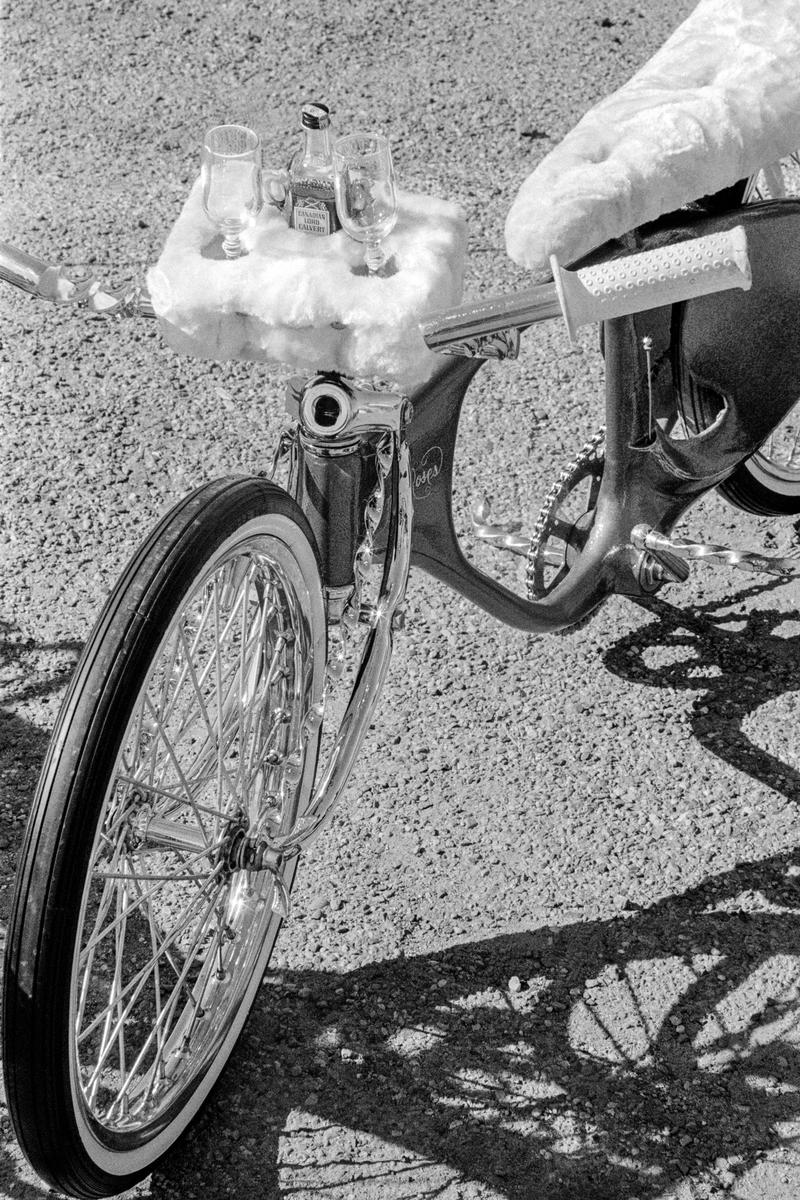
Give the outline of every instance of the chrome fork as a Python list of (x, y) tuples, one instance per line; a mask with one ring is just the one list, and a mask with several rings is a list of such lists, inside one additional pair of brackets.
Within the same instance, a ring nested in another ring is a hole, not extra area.
[[(320, 835), (342, 795), (372, 719), (389, 668), (395, 629), (402, 627), (406, 586), (410, 567), (413, 496), (409, 451), (404, 432), (413, 412), (409, 400), (401, 395), (360, 390), (337, 377), (319, 376), (309, 381), (292, 381), (288, 388), (287, 411), (296, 419), (303, 434), (331, 447), (366, 434), (380, 434), (377, 451), (378, 483), (367, 504), (365, 537), (356, 554), (355, 587), (346, 604), (331, 605), (343, 630), (342, 647), (347, 643), (347, 631), (360, 622), (370, 625), (356, 682), (309, 807), (288, 834), (270, 839), (271, 847), (284, 860), (300, 854)], [(381, 519), (388, 476), (392, 476), (390, 528), (381, 584), (375, 604), (362, 605), (361, 587), (372, 558), (374, 534)], [(330, 670), (325, 690), (326, 694), (342, 671)]]

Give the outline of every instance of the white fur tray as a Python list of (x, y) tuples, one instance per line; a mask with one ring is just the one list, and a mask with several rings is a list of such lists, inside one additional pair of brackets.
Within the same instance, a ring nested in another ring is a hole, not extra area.
[(425, 379), (438, 360), (424, 345), (418, 326), (425, 314), (460, 302), (467, 230), (463, 216), (456, 204), (425, 196), (400, 192), (397, 225), (384, 244), (397, 266), (396, 274), (383, 278), (354, 273), (363, 263), (363, 248), (341, 232), (323, 238), (289, 229), (278, 211), (266, 205), (254, 228), (242, 237), (249, 254), (231, 261), (222, 257), (216, 230), (203, 212), (200, 180), (196, 181), (156, 263), (146, 279), (166, 342), (176, 351), (207, 359), (273, 361), (310, 371), (328, 369), (354, 376), (377, 376), (406, 388)]

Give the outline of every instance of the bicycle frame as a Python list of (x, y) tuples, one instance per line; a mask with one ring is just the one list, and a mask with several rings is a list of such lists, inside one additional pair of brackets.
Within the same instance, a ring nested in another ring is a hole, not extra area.
[[(800, 375), (800, 247), (795, 235), (800, 202), (783, 200), (730, 211), (720, 216), (682, 213), (638, 232), (639, 249), (648, 249), (745, 224), (755, 278), (750, 292), (722, 292), (604, 324), (606, 444), (603, 476), (593, 522), (585, 545), (563, 582), (541, 600), (526, 600), (474, 566), (462, 552), (452, 519), (453, 464), (460, 411), (469, 384), (484, 360), (476, 357), (447, 359), (429, 381), (410, 395), (411, 419), (400, 422), (409, 452), (414, 514), (410, 534), (410, 562), (451, 587), (500, 620), (530, 633), (555, 632), (580, 621), (613, 592), (641, 597), (662, 584), (651, 556), (631, 542), (631, 529), (643, 523), (665, 534), (699, 497), (719, 483), (760, 446), (798, 400), (794, 382)], [(300, 441), (301, 470), (298, 497), (321, 545), (323, 563), (338, 565), (325, 581), (335, 589), (343, 585), (342, 564), (352, 563), (354, 514), (369, 488), (369, 440), (357, 451), (350, 426), (339, 440), (324, 433), (321, 439), (305, 432)], [(688, 438), (680, 422), (692, 390), (701, 387), (718, 399), (719, 414), (710, 427)], [(620, 256), (629, 249), (618, 244), (585, 261)], [(645, 336), (651, 340), (653, 370), (649, 370), (642, 343)], [(376, 544), (385, 548), (388, 538), (385, 519)], [(295, 388), (292, 412), (300, 412), (300, 389)], [(308, 465), (322, 444), (327, 456)]]
[[(304, 849), (324, 827), (344, 789), (376, 705), (390, 661), (394, 630), (401, 623), (409, 569), (418, 566), (502, 621), (530, 633), (556, 632), (583, 620), (613, 592), (641, 598), (671, 578), (663, 559), (637, 541), (636, 526), (666, 535), (692, 503), (723, 480), (768, 437), (795, 404), (800, 361), (800, 244), (791, 235), (800, 211), (800, 201), (780, 200), (733, 210), (716, 216), (685, 212), (636, 233), (636, 249), (647, 250), (745, 224), (753, 267), (753, 286), (748, 292), (723, 291), (604, 323), (606, 439), (602, 482), (584, 533), (585, 541), (562, 581), (540, 600), (527, 600), (477, 568), (463, 555), (454, 526), (452, 507), (453, 468), (459, 418), (467, 388), (486, 357), (512, 356), (523, 324), (518, 304), (510, 310), (507, 325), (487, 338), (448, 327), (462, 357), (446, 357), (430, 379), (408, 396), (360, 390), (333, 373), (290, 383), (286, 408), (296, 421), (289, 486), (315, 536), (330, 625), (364, 622), (370, 627), (352, 694), (312, 801), (295, 830), (271, 843), (273, 870)], [(9, 247), (1, 247), (0, 278), (59, 303), (80, 304), (96, 315), (153, 315), (147, 297), (133, 286), (114, 292), (90, 280), (77, 285), (56, 270)], [(682, 414), (698, 388), (718, 401), (717, 418), (692, 436), (679, 436)], [(385, 564), (377, 604), (360, 606), (357, 580), (374, 557)], [(623, 255), (632, 245), (619, 243), (604, 247), (579, 266)], [(547, 302), (535, 319), (555, 317), (555, 305)]]

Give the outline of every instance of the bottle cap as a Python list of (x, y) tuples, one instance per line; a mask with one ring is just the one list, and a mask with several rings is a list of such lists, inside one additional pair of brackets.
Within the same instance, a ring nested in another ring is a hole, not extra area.
[(326, 105), (316, 102), (311, 102), (303, 105), (301, 112), (301, 120), (303, 128), (318, 129), (324, 129), (329, 127), (330, 123), (329, 109)]

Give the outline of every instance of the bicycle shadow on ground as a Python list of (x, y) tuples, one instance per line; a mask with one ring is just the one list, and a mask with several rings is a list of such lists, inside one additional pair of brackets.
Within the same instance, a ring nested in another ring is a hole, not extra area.
[[(795, 718), (782, 729), (772, 726), (775, 748), (755, 743), (745, 730), (745, 722), (766, 705), (800, 689), (800, 633), (784, 637), (776, 631), (799, 622), (792, 613), (776, 610), (753, 610), (743, 613), (721, 614), (726, 602), (697, 605), (683, 610), (654, 597), (640, 606), (653, 613), (653, 621), (616, 641), (602, 656), (607, 669), (627, 681), (658, 687), (699, 692), (688, 711), (693, 735), (705, 749), (751, 777), (777, 790), (792, 800), (800, 800), (800, 768), (780, 755), (790, 753)], [(781, 580), (744, 589), (736, 596), (737, 604), (781, 586)], [(657, 666), (647, 662), (648, 656), (657, 654), (662, 660)], [(787, 734), (785, 746), (780, 744), (780, 732)]]
[[(4, 946), (10, 911), (17, 857), (23, 838), (28, 815), (50, 736), (47, 718), (55, 716), (55, 707), (42, 708), (40, 702), (57, 698), (67, 685), (82, 648), (79, 641), (37, 642), (6, 622), (0, 621), (0, 940)], [(46, 1186), (33, 1180), (33, 1175), (15, 1144), (6, 1112), (4, 1092), (0, 1092), (0, 1194), (5, 1195), (12, 1189), (15, 1197), (38, 1199), (48, 1194)], [(31, 712), (42, 716), (41, 725), (24, 715)]]
[[(42, 723), (35, 722), (26, 715), (32, 710), (38, 710), (38, 702), (55, 698), (65, 689), (77, 663), (82, 647), (79, 641), (70, 639), (49, 643), (38, 643), (32, 638), (25, 638), (8, 623), (0, 621), (0, 849), (9, 849), (1, 841), (8, 837), (16, 846), (20, 840), (50, 736), (50, 725), (55, 716), (55, 708), (48, 707), (41, 712)], [(10, 836), (7, 824), (17, 829), (16, 835)]]
[(800, 861), (785, 856), (742, 866), (683, 894), (608, 920), (541, 929), (453, 946), (440, 952), (371, 964), (347, 973), (300, 971), (269, 977), (232, 1064), (198, 1123), (150, 1182), (152, 1198), (237, 1194), (401, 1197), (501, 1195), (513, 1200), (629, 1200), (662, 1197), (686, 1175), (729, 1187), (757, 1161), (800, 1129), (800, 958)]
[[(504, 1196), (512, 1200), (657, 1200), (687, 1175), (730, 1188), (758, 1161), (800, 1129), (800, 1003), (797, 986), (800, 939), (800, 860), (782, 856), (741, 866), (689, 891), (607, 920), (546, 928), (457, 945), (435, 953), (371, 964), (349, 972), (289, 971), (269, 978), (231, 1063), (205, 1112), (142, 1192), (160, 1200), (243, 1194), (264, 1199), (286, 1195), (380, 1196), (382, 1200), (429, 1196)], [(0, 714), (0, 760), (6, 808), (22, 816), (29, 806), (48, 733), (16, 714)], [(8, 691), (17, 704), (49, 694), (67, 682), (67, 669), (52, 670), (51, 652), (74, 659), (78, 646), (37, 647), (11, 639), (0, 641), (0, 664), (23, 665)], [(736, 696), (737, 712), (787, 690), (798, 652), (793, 640), (782, 640), (751, 693)], [(4, 1123), (2, 1170), (15, 1179), (14, 1195), (42, 1196), (45, 1188), (31, 1184)], [(713, 661), (724, 670), (711, 683), (730, 673), (744, 662), (741, 638), (725, 635), (724, 652), (713, 642)], [(751, 627), (754, 646), (775, 641), (773, 614), (759, 614)], [(653, 625), (617, 644), (635, 651), (657, 643)], [(776, 762), (791, 788), (797, 783), (785, 764), (767, 755), (767, 767)], [(685, 613), (668, 636), (685, 636)], [(329, 914), (329, 937), (335, 939), (335, 915)], [(703, 617), (692, 634), (706, 637)], [(12, 869), (3, 869), (1, 883), (11, 883)]]

